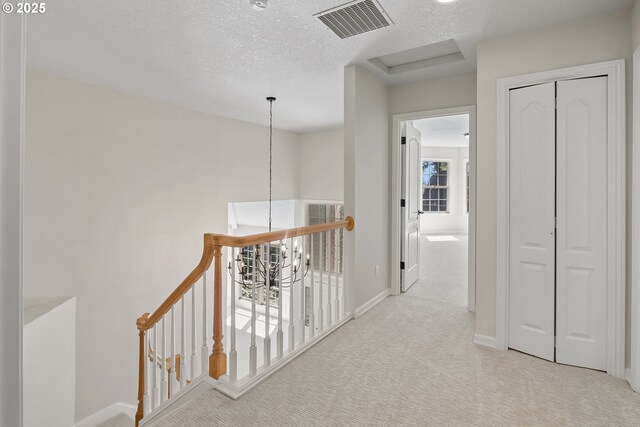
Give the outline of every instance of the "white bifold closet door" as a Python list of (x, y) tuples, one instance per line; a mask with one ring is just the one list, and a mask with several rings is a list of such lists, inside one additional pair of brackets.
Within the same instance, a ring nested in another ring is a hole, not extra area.
[(554, 280), (555, 242), (554, 229), (555, 207), (555, 83), (549, 83), (513, 90), (510, 94), (510, 226), (509, 308), (509, 347), (530, 354), (549, 360), (554, 361)]
[(555, 82), (513, 90), (510, 97), (510, 208), (509, 347), (552, 361), (606, 371), (607, 277), (607, 77), (597, 77)]
[(556, 362), (606, 371), (607, 278), (607, 77), (600, 77), (557, 82), (557, 181), (556, 300)]

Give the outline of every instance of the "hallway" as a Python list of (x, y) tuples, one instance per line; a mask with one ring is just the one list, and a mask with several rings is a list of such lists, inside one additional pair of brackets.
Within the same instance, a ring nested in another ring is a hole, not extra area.
[(442, 301), (453, 305), (467, 307), (468, 241), (467, 235), (456, 235), (421, 235), (421, 247), (420, 280), (408, 290), (407, 295)]
[(153, 426), (270, 425), (304, 426), (309, 425), (487, 425), (637, 425), (640, 418), (640, 395), (633, 393), (626, 382), (600, 372), (555, 364), (513, 351), (499, 352), (472, 344), (475, 316), (466, 309), (466, 269), (454, 260), (466, 250), (466, 241), (429, 242), (423, 237), (423, 279), (400, 297), (389, 297), (358, 320), (351, 321), (235, 402), (212, 390), (153, 424)]

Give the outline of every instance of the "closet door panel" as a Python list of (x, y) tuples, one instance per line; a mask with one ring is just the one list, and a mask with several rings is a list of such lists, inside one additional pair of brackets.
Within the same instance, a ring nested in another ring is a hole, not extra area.
[(509, 320), (509, 347), (530, 354), (549, 360), (554, 360), (554, 259), (555, 173), (555, 83), (541, 85), (512, 90), (510, 96), (510, 205)]
[(557, 202), (556, 329), (557, 339), (556, 362), (596, 369), (606, 370), (606, 315), (607, 293), (607, 77), (584, 79), (557, 82)]

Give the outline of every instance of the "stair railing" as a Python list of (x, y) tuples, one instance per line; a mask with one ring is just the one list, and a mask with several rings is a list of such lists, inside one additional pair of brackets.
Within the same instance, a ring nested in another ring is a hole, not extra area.
[[(205, 234), (202, 257), (197, 266), (153, 313), (144, 313), (136, 322), (139, 338), (138, 406), (135, 419), (137, 427), (143, 418), (163, 407), (178, 393), (192, 385), (196, 378), (205, 375), (217, 380), (224, 376), (226, 383), (233, 385), (245, 385), (261, 373), (266, 373), (275, 361), (285, 360), (309, 342), (319, 339), (346, 319), (346, 290), (342, 280), (343, 230), (351, 231), (354, 226), (353, 217), (340, 221), (240, 237), (216, 234)], [(251, 307), (248, 367), (244, 375), (239, 375), (236, 333), (236, 302), (240, 297), (237, 292), (248, 294), (245, 303)], [(263, 330), (262, 346), (264, 351), (263, 363), (259, 367), (257, 355), (258, 316), (257, 312), (260, 274), (262, 274)], [(230, 318), (230, 360), (228, 364), (223, 341), (224, 317)], [(207, 272), (213, 264), (212, 311), (207, 296)], [(223, 295), (223, 274), (228, 274), (229, 312), (225, 317), (226, 304)], [(276, 356), (272, 356), (271, 337), (272, 320), (277, 324), (276, 341)], [(288, 305), (287, 347), (284, 343), (283, 315)], [(228, 248), (229, 263), (223, 268), (223, 249)], [(208, 336), (208, 313), (212, 318), (212, 341)], [(272, 256), (279, 267), (278, 272), (270, 271)], [(277, 308), (277, 320), (272, 319), (270, 311), (272, 304)], [(176, 332), (176, 316), (181, 324)], [(201, 278), (202, 284), (199, 290), (197, 284)], [(283, 300), (288, 291), (288, 302)], [(262, 253), (263, 260), (256, 259)]]

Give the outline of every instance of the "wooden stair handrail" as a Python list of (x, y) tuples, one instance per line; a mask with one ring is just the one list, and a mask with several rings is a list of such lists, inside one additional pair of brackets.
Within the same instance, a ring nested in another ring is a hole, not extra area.
[(307, 235), (344, 228), (348, 231), (352, 230), (354, 226), (354, 219), (348, 215), (344, 220), (335, 222), (325, 223), (271, 232), (256, 234), (245, 236), (233, 236), (217, 234), (206, 234), (204, 239), (209, 238), (211, 242), (214, 246), (234, 247), (243, 247), (255, 245)]
[(344, 220), (339, 221), (277, 231), (244, 236), (233, 236), (208, 233), (204, 235), (204, 248), (200, 262), (195, 268), (159, 307), (159, 308), (146, 318), (138, 319), (137, 326), (140, 331), (148, 330), (161, 320), (163, 315), (169, 312), (172, 306), (178, 303), (183, 295), (187, 293), (209, 268), (213, 260), (215, 247), (245, 247), (312, 234), (344, 228), (350, 232), (354, 227), (354, 219), (348, 215)]
[[(214, 306), (213, 331), (213, 342), (212, 351), (209, 357), (209, 376), (216, 380), (226, 373), (226, 354), (223, 347), (222, 290), (222, 247), (242, 247), (251, 246), (344, 228), (350, 232), (354, 227), (354, 219), (348, 216), (345, 220), (272, 232), (251, 235), (242, 237), (217, 234), (205, 234), (203, 252), (200, 262), (194, 269), (160, 306), (157, 310), (150, 315), (146, 313), (136, 320), (136, 326), (139, 332), (139, 356), (138, 405), (135, 417), (135, 426), (139, 425), (144, 416), (145, 367), (147, 363), (145, 359), (145, 335), (148, 330), (159, 322), (180, 300), (208, 270), (215, 259), (213, 293)], [(179, 381), (181, 376), (178, 354), (173, 362), (170, 357), (160, 363), (165, 363), (165, 368), (173, 363)], [(154, 364), (157, 363), (157, 355), (149, 347), (149, 356)], [(169, 398), (171, 393), (169, 385)]]

